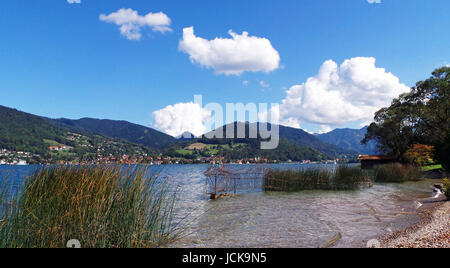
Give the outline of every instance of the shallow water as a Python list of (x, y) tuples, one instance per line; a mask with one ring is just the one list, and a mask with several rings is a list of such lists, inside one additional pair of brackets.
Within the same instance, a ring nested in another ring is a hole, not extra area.
[[(246, 191), (241, 191), (237, 196), (211, 201), (206, 194), (205, 186), (207, 165), (175, 165), (171, 166), (152, 166), (150, 172), (168, 180), (178, 191), (177, 214), (178, 219), (184, 218), (188, 224), (187, 229), (188, 236), (175, 243), (173, 247), (323, 247), (340, 234), (342, 238), (333, 246), (342, 247), (364, 247), (367, 241), (415, 223), (418, 219), (416, 212), (419, 208), (417, 200), (434, 196), (431, 190), (432, 181), (411, 182), (400, 184), (376, 184), (373, 188), (356, 191), (306, 191), (295, 193), (266, 193), (262, 191), (257, 182), (253, 184), (255, 187)], [(7, 174), (17, 189), (22, 183), (23, 177), (37, 167), (22, 167), (0, 166), (0, 178)], [(277, 168), (305, 168), (310, 166), (300, 165), (271, 165)], [(232, 167), (239, 170), (254, 170), (255, 166), (248, 165), (236, 166)]]

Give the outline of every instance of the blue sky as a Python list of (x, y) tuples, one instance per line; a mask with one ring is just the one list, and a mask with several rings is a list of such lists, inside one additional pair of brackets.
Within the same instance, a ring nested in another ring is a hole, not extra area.
[[(256, 0), (236, 1), (114, 0), (82, 0), (82, 4), (70, 4), (65, 0), (6, 0), (0, 2), (0, 93), (2, 105), (53, 118), (74, 118), (89, 117), (125, 120), (148, 126), (155, 126), (154, 112), (160, 110), (169, 113), (168, 105), (192, 102), (194, 94), (202, 94), (204, 102), (217, 102), (223, 104), (229, 102), (286, 102), (283, 112), (285, 120), (294, 119), (296, 125), (315, 133), (337, 127), (358, 127), (366, 122), (366, 118), (352, 117), (357, 105), (369, 110), (386, 101), (379, 95), (397, 93), (393, 88), (403, 88), (397, 85), (413, 86), (416, 81), (427, 78), (433, 69), (450, 63), (450, 18), (450, 2), (446, 0), (383, 0), (381, 4), (370, 4), (365, 0), (296, 0), (276, 1)], [(189, 52), (179, 50), (179, 43), (183, 36), (183, 29), (194, 26), (195, 36), (209, 41), (218, 37), (231, 38), (227, 31), (232, 30), (239, 35), (245, 30), (251, 36), (269, 40), (272, 47), (281, 57), (275, 69), (268, 72), (261, 71), (227, 75), (208, 68), (206, 62), (191, 62)], [(130, 40), (119, 32), (119, 26), (99, 19), (100, 14), (108, 15), (128, 7), (141, 15), (162, 12), (171, 20), (170, 31), (162, 32), (152, 31), (152, 27), (142, 27), (140, 40)], [(372, 72), (370, 58), (376, 59), (376, 68), (386, 68), (371, 80), (371, 94), (381, 100), (369, 103), (368, 99), (355, 101), (363, 90), (359, 78), (351, 75), (370, 76)], [(322, 80), (318, 75), (321, 66), (330, 74), (339, 73), (338, 87)], [(330, 103), (328, 110), (319, 110), (333, 100), (335, 91), (343, 98), (352, 99), (351, 103)], [(321, 89), (326, 96), (327, 104), (314, 103), (313, 94), (319, 94)], [(317, 83), (301, 84), (316, 76)], [(292, 104), (301, 97), (302, 107)], [(390, 80), (387, 84), (377, 85), (381, 80)], [(314, 88), (317, 84), (326, 86), (320, 89)], [(344, 109), (332, 116), (338, 107)], [(166, 132), (172, 127), (159, 127)], [(348, 67), (340, 66), (348, 59)], [(173, 131), (187, 126), (177, 125)]]

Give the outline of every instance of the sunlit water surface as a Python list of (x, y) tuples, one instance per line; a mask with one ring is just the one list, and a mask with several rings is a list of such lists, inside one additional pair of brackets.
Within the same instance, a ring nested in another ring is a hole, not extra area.
[[(235, 196), (213, 201), (208, 199), (205, 188), (207, 165), (171, 165), (167, 166), (151, 166), (149, 173), (158, 174), (160, 179), (166, 179), (177, 191), (177, 202), (176, 219), (182, 219), (186, 227), (186, 236), (172, 246), (177, 247), (318, 247), (329, 246), (329, 241), (341, 237), (333, 246), (342, 247), (364, 247), (367, 241), (408, 226), (418, 221), (417, 210), (420, 206), (418, 200), (432, 196), (431, 186), (434, 182), (428, 180), (398, 184), (375, 184), (373, 188), (356, 191), (306, 191), (295, 193), (285, 193), (263, 192), (260, 187), (262, 180), (253, 184), (254, 187)], [(17, 190), (22, 184), (23, 178), (39, 167), (33, 166), (0, 166), (0, 178), (8, 177)], [(299, 165), (271, 165), (263, 168), (273, 167), (282, 169), (291, 168), (306, 168), (311, 166)], [(235, 165), (231, 167), (238, 170), (255, 170), (255, 166), (247, 165)], [(332, 164), (326, 168), (335, 168)]]

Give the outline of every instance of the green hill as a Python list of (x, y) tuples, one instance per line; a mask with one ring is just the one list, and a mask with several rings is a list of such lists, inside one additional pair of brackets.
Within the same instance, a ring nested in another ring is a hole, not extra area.
[(11, 158), (17, 157), (18, 152), (28, 152), (34, 156), (27, 162), (39, 162), (37, 163), (65, 161), (67, 162), (92, 161), (114, 157), (116, 159), (125, 155), (131, 155), (137, 157), (142, 157), (155, 154), (152, 150), (147, 147), (121, 139), (108, 137), (101, 135), (94, 134), (78, 129), (66, 127), (49, 119), (2, 106), (0, 106), (0, 149), (4, 149), (8, 151), (8, 157)]
[(110, 137), (123, 139), (133, 143), (141, 144), (147, 147), (157, 149), (162, 149), (167, 147), (176, 143), (178, 141), (173, 137), (153, 129), (125, 121), (104, 120), (87, 118), (77, 120), (63, 119), (56, 119), (54, 121), (72, 129), (80, 129), (85, 131)]
[(60, 143), (64, 142), (64, 137), (66, 130), (48, 122), (47, 120), (41, 117), (19, 111), (15, 109), (11, 109), (0, 105), (0, 147), (10, 150), (19, 151), (23, 151), (35, 153), (39, 153), (48, 152), (48, 146), (43, 139), (54, 140)]
[[(352, 150), (344, 149), (338, 146), (332, 144), (326, 143), (322, 141), (316, 137), (300, 129), (293, 128), (280, 125), (278, 125), (280, 138), (288, 141), (294, 144), (299, 146), (313, 149), (334, 158), (337, 157), (346, 157), (353, 156), (358, 154), (357, 152)], [(246, 130), (245, 134), (248, 138), (250, 128), (259, 129), (260, 123), (250, 123), (235, 122), (233, 125), (235, 134), (239, 125), (241, 128), (244, 124)], [(223, 135), (225, 136), (226, 132), (226, 128), (232, 124), (228, 124), (223, 129)], [(271, 129), (272, 125), (268, 123), (268, 128)], [(211, 135), (211, 132), (207, 134)]]
[[(184, 142), (170, 148), (164, 153), (169, 156), (176, 157), (180, 157), (188, 159), (195, 159), (203, 157), (218, 156), (222, 156), (229, 160), (233, 161), (258, 157), (261, 158), (266, 158), (270, 160), (286, 161), (290, 160), (295, 161), (309, 160), (314, 161), (328, 160), (332, 158), (312, 148), (299, 146), (285, 139), (281, 139), (278, 148), (271, 150), (260, 150), (260, 139), (204, 139), (200, 138)], [(204, 148), (194, 149), (190, 148), (191, 145), (202, 144)]]
[[(335, 145), (324, 143), (314, 136), (302, 130), (280, 126), (280, 142), (278, 148), (271, 150), (260, 150), (261, 140), (259, 133), (257, 139), (250, 139), (249, 136), (250, 129), (258, 128), (259, 124), (240, 123), (236, 122), (233, 124), (228, 125), (223, 128), (223, 137), (225, 137), (227, 126), (234, 128), (235, 137), (239, 126), (245, 128), (245, 138), (236, 138), (231, 139), (227, 138), (220, 139), (214, 138), (212, 139), (206, 138), (212, 136), (212, 132), (206, 134), (201, 137), (184, 142), (172, 147), (168, 150), (168, 154), (174, 156), (192, 158), (214, 155), (224, 156), (230, 160), (236, 160), (248, 158), (252, 158), (256, 156), (276, 160), (286, 161), (289, 160), (295, 161), (308, 160), (316, 161), (333, 159), (337, 157), (349, 158), (353, 158), (358, 154), (354, 151), (343, 149)], [(188, 150), (188, 145), (197, 143), (208, 144), (208, 150), (195, 150), (197, 151)]]

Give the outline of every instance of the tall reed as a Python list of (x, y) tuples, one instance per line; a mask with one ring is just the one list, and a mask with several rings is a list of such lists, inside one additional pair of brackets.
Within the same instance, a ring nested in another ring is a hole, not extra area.
[[(9, 202), (1, 214), (0, 233), (0, 248), (58, 248), (66, 246), (67, 241), (74, 239), (79, 240), (83, 248), (102, 248), (163, 247), (178, 238), (182, 231), (179, 225), (172, 221), (175, 202), (175, 195), (170, 193), (166, 184), (153, 177), (147, 178), (147, 169), (143, 167), (127, 168), (116, 166), (67, 166), (63, 167), (49, 167), (43, 168), (27, 179), (22, 192)], [(5, 191), (1, 195), (3, 200), (7, 199), (7, 195)]]
[(386, 183), (391, 182), (396, 183), (400, 182), (413, 181), (417, 181), (422, 178), (422, 174), (419, 168), (411, 165), (404, 165), (397, 163), (392, 164), (388, 164), (377, 166), (373, 170), (375, 182), (382, 182)]
[(447, 178), (443, 180), (444, 184), (443, 182), (444, 188), (444, 190), (448, 200), (450, 201), (450, 179)]
[(358, 167), (353, 167), (342, 165), (333, 170), (318, 168), (299, 170), (269, 170), (264, 177), (264, 189), (267, 191), (277, 191), (292, 192), (304, 190), (351, 190), (363, 187), (371, 187), (372, 183), (368, 173)]

